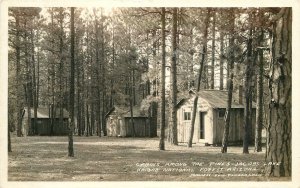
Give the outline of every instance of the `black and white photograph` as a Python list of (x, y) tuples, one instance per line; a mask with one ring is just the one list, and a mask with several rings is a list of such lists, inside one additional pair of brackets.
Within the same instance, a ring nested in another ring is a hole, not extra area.
[(135, 3), (126, 5), (101, 1), (103, 3), (69, 4), (25, 3), (20, 5), (3, 1), (1, 5), (1, 90), (5, 92), (1, 96), (1, 153), (6, 156), (1, 159), (1, 187), (53, 187), (55, 183), (68, 183), (63, 187), (97, 187), (107, 185), (117, 187), (131, 183), (135, 186), (156, 187), (172, 185), (182, 187), (209, 187), (226, 185), (232, 187), (240, 185), (261, 187), (261, 182), (266, 187), (300, 187), (300, 174), (295, 165), (299, 165), (299, 153), (296, 140), (299, 130), (296, 119), (299, 109), (295, 81), (298, 72), (295, 66), (296, 42), (299, 38), (299, 25), (295, 21), (299, 2), (275, 5), (269, 3), (262, 6), (234, 4), (207, 6), (179, 3), (162, 5)]

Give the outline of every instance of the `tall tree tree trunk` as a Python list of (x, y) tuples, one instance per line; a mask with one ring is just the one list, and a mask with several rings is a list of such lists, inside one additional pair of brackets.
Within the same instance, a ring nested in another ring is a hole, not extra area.
[(49, 108), (50, 114), (49, 112), (50, 116), (49, 115), (50, 118), (50, 136), (54, 135), (53, 134), (54, 120), (55, 115), (54, 106), (55, 105), (51, 104), (49, 106), (50, 110)]
[(292, 170), (291, 164), (292, 160), (291, 141), (292, 137), (291, 128), (292, 123), (291, 120), (291, 106), (292, 82), (291, 78), (292, 72), (292, 47), (291, 43), (292, 37), (292, 8), (282, 8), (277, 17), (277, 19), (274, 24), (274, 38), (272, 49), (272, 54), (273, 60), (271, 65), (269, 86), (271, 95), (270, 108), (270, 123), (268, 128), (267, 149), (266, 163), (276, 163), (280, 165), (270, 165), (266, 166), (266, 174), (272, 176), (291, 176)]
[(97, 115), (96, 115), (98, 131), (98, 136), (101, 137), (101, 133), (102, 129), (101, 127), (102, 123), (101, 121), (102, 121), (101, 115), (102, 117), (101, 110), (101, 90), (102, 84), (100, 76), (101, 74), (101, 65), (99, 51), (100, 46), (99, 43), (99, 26), (98, 19), (96, 15), (96, 12), (94, 12), (95, 20), (95, 31), (96, 37), (95, 35), (96, 45), (96, 59), (97, 71), (96, 75), (97, 79), (97, 97), (96, 95), (97, 101), (96, 99), (97, 103), (96, 110)]
[[(253, 67), (253, 62), (252, 43), (252, 24), (251, 24), (249, 33), (249, 38), (247, 44), (247, 61), (245, 73), (244, 92), (245, 98), (244, 117), (244, 125), (243, 152), (244, 154), (248, 154), (249, 152), (248, 148), (249, 146), (251, 126), (252, 126), (252, 119), (251, 115), (252, 107), (252, 87)], [(250, 13), (250, 23), (253, 19), (252, 18), (252, 13)]]
[[(153, 69), (156, 71), (157, 71), (157, 57), (156, 59), (157, 53), (157, 47), (158, 49), (157, 45), (158, 41), (156, 40), (154, 40), (152, 44), (152, 57), (154, 61)], [(153, 96), (157, 96), (158, 91), (156, 90), (158, 90), (156, 86), (157, 84), (158, 79), (156, 75), (152, 81), (152, 93)], [(158, 31), (154, 30), (152, 32), (152, 38), (155, 38), (156, 36), (156, 32)], [(151, 91), (151, 90), (149, 87), (150, 91)]]
[(160, 135), (159, 150), (165, 150), (165, 140), (164, 142), (165, 136), (165, 128), (166, 124), (165, 109), (165, 73), (166, 55), (165, 46), (166, 48), (165, 41), (165, 37), (166, 39), (165, 32), (165, 8), (162, 8), (161, 18), (162, 26), (162, 58), (161, 77), (161, 116), (160, 121), (161, 119), (160, 131)]
[(20, 49), (20, 19), (19, 12), (17, 11), (15, 19), (16, 19), (16, 78), (17, 94), (16, 98), (17, 106), (17, 136), (19, 137), (23, 136), (22, 127), (22, 112), (23, 112), (21, 96), (21, 89), (22, 85), (21, 80), (21, 74)]
[(194, 100), (192, 116), (191, 126), (189, 134), (188, 147), (192, 147), (192, 143), (194, 134), (195, 121), (197, 113), (198, 95), (198, 93), (200, 90), (201, 81), (202, 75), (204, 64), (206, 53), (206, 45), (203, 46), (202, 54), (202, 58), (200, 64), (199, 74), (197, 86), (197, 92)]
[[(114, 20), (112, 20), (112, 70), (114, 69), (115, 63), (115, 33), (114, 24)], [(110, 107), (111, 109), (114, 105), (114, 79), (115, 78), (111, 77), (111, 84), (110, 88), (111, 86), (110, 101)]]
[[(91, 113), (91, 127), (89, 133), (90, 136), (93, 136), (94, 128), (95, 121), (94, 110), (94, 103), (92, 102), (90, 106), (91, 110), (90, 115)], [(91, 96), (94, 97), (94, 95)]]
[(224, 88), (224, 33), (221, 29), (220, 34), (220, 90), (223, 90)]
[(172, 52), (171, 71), (171, 87), (170, 91), (171, 95), (171, 121), (171, 141), (170, 139), (171, 144), (176, 145), (178, 145), (177, 130), (177, 111), (176, 107), (177, 101), (177, 67), (176, 63), (177, 51), (177, 40), (176, 42), (177, 36), (177, 8), (173, 8), (172, 13), (173, 22), (172, 35)]
[[(205, 63), (204, 65), (203, 72), (204, 70), (203, 78), (202, 78), (204, 82), (204, 89), (209, 89), (209, 80), (208, 65), (208, 61), (203, 62)], [(211, 8), (207, 8), (207, 14), (209, 17), (210, 19), (211, 13)]]
[[(227, 106), (225, 116), (225, 123), (223, 135), (221, 151), (223, 153), (227, 153), (228, 140), (229, 134), (230, 119), (231, 111), (232, 96), (233, 86), (233, 81), (234, 57), (234, 30), (235, 24), (234, 26), (235, 19), (235, 15), (233, 7), (231, 10), (230, 21), (230, 32), (231, 36), (229, 40), (229, 59), (227, 62), (227, 85), (228, 93)], [(229, 76), (230, 74), (230, 78)]]
[(81, 105), (80, 98), (81, 98), (79, 93), (78, 92), (77, 101), (77, 106), (78, 104), (77, 111), (77, 127), (78, 133), (77, 131), (78, 136), (82, 136), (82, 125), (81, 121), (82, 123), (82, 118), (81, 113), (82, 115), (81, 110)]
[[(85, 91), (83, 91), (81, 98), (81, 131), (82, 131), (81, 135), (84, 136), (84, 134), (86, 126), (86, 122), (85, 107), (86, 102), (85, 99)], [(82, 78), (82, 82), (83, 84), (84, 82), (84, 72)], [(83, 86), (83, 90), (85, 90), (84, 85), (85, 84), (81, 85)]]
[(9, 123), (8, 128), (8, 152), (12, 152), (11, 139), (11, 134), (10, 131), (11, 133), (11, 128), (9, 127), (11, 127)]
[(75, 92), (75, 74), (74, 76), (75, 70), (75, 57), (74, 50), (75, 38), (74, 19), (74, 7), (71, 7), (71, 53), (71, 62), (70, 71), (71, 75), (70, 80), (70, 93), (69, 110), (70, 114), (69, 125), (69, 130), (68, 137), (69, 141), (68, 150), (68, 156), (70, 157), (74, 157), (73, 140), (74, 121), (74, 110)]
[(98, 84), (97, 95), (97, 103), (98, 103), (96, 107), (97, 108), (96, 113), (97, 113), (96, 117), (97, 121), (98, 132), (98, 136), (101, 137), (102, 132), (102, 128), (101, 124), (102, 126), (101, 109), (101, 92)]
[[(38, 47), (37, 52), (37, 76), (36, 91), (36, 106), (39, 107), (39, 101), (40, 89), (40, 85), (39, 87), (40, 83), (40, 52)], [(39, 35), (37, 34), (38, 35), (37, 37), (39, 40)]]
[(187, 145), (188, 147), (192, 147), (192, 143), (194, 134), (195, 121), (197, 113), (198, 95), (199, 90), (200, 92), (201, 85), (201, 81), (203, 72), (205, 68), (205, 62), (207, 55), (207, 39), (208, 35), (209, 17), (209, 11), (208, 9), (207, 14), (205, 20), (205, 27), (203, 39), (203, 46), (201, 55), (202, 57), (200, 63), (200, 67), (198, 75), (197, 90), (196, 94), (194, 101), (193, 107), (192, 118), (190, 129), (188, 142)]
[(87, 101), (86, 104), (86, 111), (85, 109), (86, 115), (85, 114), (86, 122), (86, 135), (88, 138), (89, 134), (90, 124), (90, 120), (89, 105)]
[(59, 22), (60, 26), (59, 45), (59, 56), (60, 60), (59, 65), (59, 126), (62, 127), (63, 127), (63, 100), (64, 102), (63, 95), (63, 76), (64, 68), (63, 63), (64, 59), (63, 48), (64, 48), (63, 37), (64, 32), (63, 27), (63, 9), (60, 9), (59, 12)]
[[(258, 51), (258, 59), (259, 57), (257, 68), (257, 87), (256, 106), (256, 119), (255, 138), (255, 152), (261, 152), (262, 150), (262, 138), (263, 118), (263, 73), (264, 69), (263, 50), (261, 49), (256, 49), (260, 51)], [(263, 31), (262, 27), (260, 30), (259, 45), (261, 47), (263, 43), (262, 44), (264, 34)], [(262, 13), (260, 13), (260, 16), (262, 16)], [(262, 12), (261, 9), (260, 12)]]
[(133, 99), (134, 101), (133, 97), (134, 99), (133, 94), (133, 71), (132, 69), (130, 79), (128, 79), (132, 82), (130, 83), (131, 87), (129, 89), (130, 98), (130, 120), (132, 129), (133, 137), (137, 136), (136, 135), (135, 129), (135, 125), (133, 119)]
[(106, 83), (105, 76), (106, 78), (105, 71), (105, 53), (104, 44), (105, 40), (104, 35), (104, 31), (103, 14), (103, 9), (101, 9), (101, 51), (102, 69), (102, 103), (102, 129), (105, 137), (107, 134), (106, 123), (105, 119), (106, 107), (106, 92), (105, 81)]
[[(146, 90), (145, 94), (146, 96), (145, 97), (151, 94), (151, 83), (149, 79), (149, 77), (147, 77), (146, 86)], [(147, 70), (146, 70), (148, 73), (149, 69), (149, 58), (147, 53)], [(147, 38), (148, 40), (148, 35)], [(148, 42), (147, 45), (148, 47)]]
[[(29, 54), (28, 51), (28, 36), (26, 31), (24, 36), (25, 44), (25, 53), (26, 71), (26, 77), (25, 92), (26, 96), (27, 108), (28, 117), (27, 122), (28, 128), (25, 128), (26, 133), (24, 133), (24, 136), (31, 135), (32, 135), (33, 129), (32, 131), (31, 114), (32, 116), (31, 112), (32, 100), (31, 102), (32, 96), (32, 78), (31, 73), (32, 73)], [(24, 27), (26, 28), (27, 24), (25, 20)]]
[(216, 16), (216, 10), (213, 10), (213, 14), (212, 18), (213, 16), (212, 25), (212, 55), (211, 70), (211, 80), (210, 89), (214, 89), (215, 85), (214, 82), (215, 70), (214, 72), (215, 64), (215, 39), (216, 31), (215, 33), (216, 28), (215, 30)]
[(232, 74), (231, 72), (230, 77), (227, 81), (228, 93), (228, 98), (226, 111), (225, 116), (225, 125), (223, 135), (221, 151), (223, 153), (227, 153), (228, 140), (229, 134), (230, 118), (231, 108), (232, 100), (233, 82), (233, 72)]
[[(56, 116), (56, 109), (54, 112), (54, 108), (56, 108), (55, 103), (55, 74), (56, 76), (55, 72), (54, 57), (54, 53), (52, 52), (51, 61), (52, 59), (51, 68), (52, 73), (51, 76), (51, 87), (52, 103), (50, 105), (50, 109), (51, 113), (50, 117), (51, 121), (50, 135), (52, 136), (53, 135), (54, 119)], [(54, 33), (54, 17), (53, 8), (51, 8), (51, 33)], [(54, 49), (54, 40), (52, 37), (51, 44), (51, 48)]]
[[(188, 61), (188, 65), (187, 70), (191, 73), (193, 74), (188, 74), (188, 90), (192, 89), (194, 86), (194, 67), (193, 69), (194, 63), (194, 53), (195, 53), (194, 49), (191, 49), (190, 53), (189, 51), (190, 57), (190, 61)], [(191, 25), (192, 28), (190, 30), (190, 36), (189, 45), (192, 46), (193, 46), (193, 26)]]
[(36, 75), (35, 60), (34, 47), (35, 49), (34, 42), (34, 34), (32, 29), (31, 31), (31, 57), (32, 65), (33, 71), (32, 69), (33, 75), (32, 81), (33, 85), (32, 87), (33, 91), (33, 101), (34, 115), (32, 131), (33, 136), (34, 135), (36, 131), (37, 115), (37, 94), (36, 87), (37, 89), (36, 82)]
[(132, 71), (132, 86), (133, 100), (133, 106), (136, 106), (137, 104), (137, 99), (136, 92), (137, 94), (136, 89), (136, 77), (135, 79), (136, 75), (135, 66)]
[[(33, 130), (31, 118), (32, 117), (31, 110), (31, 95), (32, 93), (30, 91), (30, 85), (28, 82), (25, 87), (27, 89), (25, 89), (27, 101), (27, 110), (28, 114), (27, 123), (28, 127), (25, 127), (25, 129), (24, 136), (31, 135), (32, 135)], [(30, 74), (29, 67), (27, 73), (28, 75)], [(27, 76), (28, 77), (27, 80), (31, 79), (30, 78), (30, 76)]]
[(81, 87), (82, 87), (80, 83), (81, 83), (80, 76), (81, 73), (80, 68), (80, 62), (77, 58), (76, 64), (77, 80), (77, 87), (76, 85), (77, 91), (77, 122), (78, 136), (81, 136), (82, 134), (82, 124), (81, 107), (82, 106), (81, 103), (81, 95), (82, 95), (81, 91)]

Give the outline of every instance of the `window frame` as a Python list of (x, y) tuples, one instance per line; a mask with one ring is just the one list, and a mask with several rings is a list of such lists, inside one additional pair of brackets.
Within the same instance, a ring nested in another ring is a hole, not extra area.
[[(219, 108), (218, 111), (218, 118), (221, 119), (225, 118), (226, 114), (226, 109), (224, 108)], [(223, 113), (221, 117), (220, 114), (220, 113)]]
[[(191, 118), (192, 114), (191, 114), (191, 111), (183, 111), (183, 121), (191, 121), (192, 118)], [(187, 114), (187, 116), (186, 115)], [(186, 117), (188, 117), (186, 118)]]

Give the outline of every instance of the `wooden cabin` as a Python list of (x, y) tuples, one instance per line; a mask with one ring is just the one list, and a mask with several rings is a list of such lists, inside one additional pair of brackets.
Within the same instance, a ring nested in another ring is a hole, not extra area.
[(107, 136), (128, 137), (153, 137), (157, 136), (157, 127), (156, 122), (154, 118), (149, 116), (146, 112), (142, 112), (139, 108), (140, 107), (133, 107), (133, 114), (132, 118), (133, 120), (133, 124), (132, 126), (131, 119), (131, 115), (130, 108), (126, 107), (115, 106), (105, 115), (106, 120)]
[[(23, 114), (24, 114), (22, 120), (23, 131), (24, 133), (28, 133), (33, 132), (29, 135), (35, 135), (52, 136), (67, 135), (68, 133), (68, 123), (69, 113), (65, 110), (67, 109), (63, 109), (63, 123), (62, 127), (59, 123), (59, 117), (60, 111), (58, 108), (54, 110), (53, 121), (53, 125), (52, 127), (51, 120), (52, 122), (50, 108), (37, 108), (37, 116), (36, 125), (34, 128), (34, 110), (35, 109), (31, 108), (31, 126), (28, 126), (28, 113), (27, 109), (24, 109)], [(28, 130), (31, 128), (33, 131)]]
[[(218, 145), (222, 143), (224, 129), (227, 103), (228, 93), (227, 91), (213, 90), (203, 90), (197, 93), (198, 97), (198, 101), (197, 108), (194, 131), (193, 139), (193, 143), (198, 143), (208, 145)], [(188, 142), (189, 135), (191, 124), (193, 107), (194, 99), (196, 94), (192, 92), (189, 99), (182, 99), (177, 105), (178, 133), (178, 142)], [(241, 99), (240, 99), (234, 95), (232, 102), (232, 107), (229, 132), (229, 143), (232, 144), (241, 143), (243, 140), (244, 128), (244, 106)], [(253, 108), (250, 138), (252, 142), (254, 140), (255, 122), (255, 106), (253, 103)]]

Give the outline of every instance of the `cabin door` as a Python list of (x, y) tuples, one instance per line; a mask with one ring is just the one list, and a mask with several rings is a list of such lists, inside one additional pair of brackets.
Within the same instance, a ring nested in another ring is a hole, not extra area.
[(200, 121), (199, 134), (199, 138), (200, 140), (204, 140), (205, 138), (205, 136), (206, 132), (205, 134), (206, 119), (207, 112), (198, 112), (200, 113), (199, 115), (200, 119), (199, 123)]

